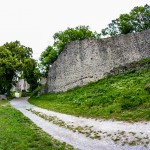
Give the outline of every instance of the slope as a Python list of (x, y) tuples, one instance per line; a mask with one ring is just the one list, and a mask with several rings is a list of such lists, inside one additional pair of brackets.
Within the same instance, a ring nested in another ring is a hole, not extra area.
[(29, 102), (40, 107), (63, 113), (70, 114), (77, 116), (91, 117), (96, 118), (114, 119), (116, 120), (137, 121), (150, 120), (150, 58), (147, 58), (140, 61), (129, 64), (125, 66), (121, 66), (112, 70), (107, 77), (96, 82), (86, 85), (82, 87), (77, 87), (73, 89), (66, 92), (56, 93), (51, 93), (39, 96), (30, 97)]

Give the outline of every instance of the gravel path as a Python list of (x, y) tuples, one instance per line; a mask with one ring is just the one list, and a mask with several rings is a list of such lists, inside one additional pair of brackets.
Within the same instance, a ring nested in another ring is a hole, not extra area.
[(107, 120), (109, 121), (102, 120), (88, 119), (59, 113), (40, 108), (30, 104), (27, 100), (29, 98), (17, 98), (19, 99), (14, 99), (9, 103), (14, 107), (23, 113), (27, 117), (43, 130), (52, 136), (56, 139), (60, 141), (65, 142), (73, 146), (74, 148), (84, 150), (150, 150), (150, 122), (134, 123), (128, 123), (119, 121), (115, 121)]

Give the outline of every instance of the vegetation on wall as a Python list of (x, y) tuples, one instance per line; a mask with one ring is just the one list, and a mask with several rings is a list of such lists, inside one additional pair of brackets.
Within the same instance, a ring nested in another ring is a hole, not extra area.
[(46, 51), (43, 51), (40, 57), (41, 67), (41, 71), (42, 69), (43, 76), (47, 77), (48, 75), (49, 65), (50, 65), (57, 59), (58, 55), (57, 51), (51, 46), (49, 46), (44, 50)]
[(56, 52), (57, 50), (59, 55), (62, 52), (66, 45), (73, 41), (78, 40), (83, 40), (89, 38), (96, 38), (95, 34), (91, 31), (90, 31), (88, 26), (79, 26), (75, 28), (69, 28), (66, 30), (62, 32), (62, 31), (55, 33), (53, 37), (54, 39), (54, 46), (56, 50)]
[(150, 6), (146, 4), (143, 8), (143, 6), (138, 6), (133, 8), (129, 14), (121, 14), (118, 19), (112, 20), (112, 22), (106, 28), (101, 31), (103, 36), (107, 35), (112, 36), (119, 34), (125, 34), (135, 32), (139, 32), (148, 29), (150, 29)]

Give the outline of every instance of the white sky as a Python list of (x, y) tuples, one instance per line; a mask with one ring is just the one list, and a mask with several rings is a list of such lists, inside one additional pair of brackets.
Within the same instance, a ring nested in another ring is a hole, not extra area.
[(104, 28), (114, 19), (118, 18), (120, 14), (127, 13), (136, 6), (143, 6), (146, 4), (150, 5), (150, 0), (0, 0), (0, 46), (7, 42), (18, 40), (24, 45), (32, 48), (34, 53), (33, 54), (34, 59), (38, 59), (42, 51), (49, 45), (53, 45), (53, 39), (52, 37), (56, 32), (65, 30), (68, 27), (75, 27), (79, 25), (89, 25), (92, 31), (100, 32), (102, 28)]

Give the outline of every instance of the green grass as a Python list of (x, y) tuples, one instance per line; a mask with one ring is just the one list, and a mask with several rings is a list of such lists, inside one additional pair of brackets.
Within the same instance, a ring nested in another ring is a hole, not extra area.
[(39, 128), (34, 124), (27, 118), (23, 116), (20, 112), (15, 109), (11, 107), (7, 101), (1, 101), (0, 104), (0, 150), (58, 150), (71, 149), (71, 147), (70, 147), (64, 143), (59, 142), (54, 139), (48, 135)]
[(35, 97), (30, 97), (29, 102), (33, 104), (44, 108), (63, 113), (70, 114), (77, 116), (91, 117), (95, 118), (99, 118), (112, 119), (130, 121), (139, 121), (150, 120), (150, 70), (149, 66), (150, 58), (145, 61), (140, 61), (141, 64), (147, 63), (146, 67), (139, 70), (139, 69), (132, 71), (127, 72), (123, 74), (115, 75), (107, 77), (98, 81), (94, 83), (91, 83), (82, 87), (78, 87), (73, 89), (66, 92), (58, 93), (51, 93)]

